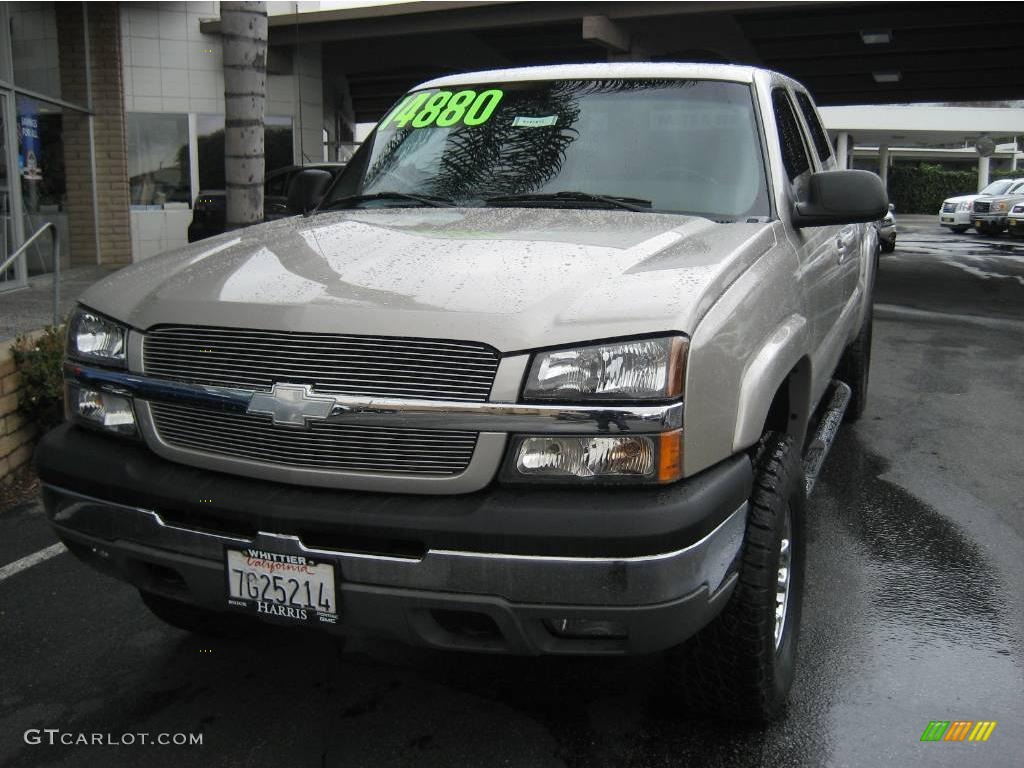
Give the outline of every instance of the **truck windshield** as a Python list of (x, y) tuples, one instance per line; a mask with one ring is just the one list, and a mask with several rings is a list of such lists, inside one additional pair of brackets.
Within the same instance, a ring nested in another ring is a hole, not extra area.
[(979, 194), (984, 195), (1000, 195), (1008, 191), (1014, 182), (1013, 180), (999, 180), (991, 183), (984, 188)]
[(509, 82), (415, 91), (405, 96), (379, 124), (321, 208), (356, 206), (373, 207), (433, 204), (523, 206), (594, 207), (700, 215), (723, 222), (765, 217), (770, 213), (760, 137), (749, 85), (728, 82), (693, 80), (616, 80)]

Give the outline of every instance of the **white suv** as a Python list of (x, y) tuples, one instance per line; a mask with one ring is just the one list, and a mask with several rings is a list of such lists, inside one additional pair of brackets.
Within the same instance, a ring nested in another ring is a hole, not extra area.
[(972, 217), (974, 201), (983, 196), (998, 196), (1008, 193), (1012, 187), (1023, 182), (1024, 179), (1002, 179), (992, 182), (977, 194), (964, 195), (946, 199), (941, 206), (939, 213), (939, 225), (950, 228), (953, 232), (960, 233), (964, 232), (973, 225)]
[(1010, 235), (1017, 237), (1024, 237), (1024, 203), (1017, 203), (1012, 208), (1007, 217), (1008, 230)]

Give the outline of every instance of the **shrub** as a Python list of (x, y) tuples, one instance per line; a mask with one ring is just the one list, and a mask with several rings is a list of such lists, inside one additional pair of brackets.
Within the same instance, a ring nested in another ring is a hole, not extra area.
[(34, 340), (19, 335), (12, 350), (15, 363), (19, 371), (19, 410), (43, 432), (58, 425), (63, 419), (63, 383), (62, 364), (64, 353), (64, 328), (50, 326), (45, 329), (40, 337)]
[[(948, 170), (939, 165), (922, 162), (917, 165), (894, 165), (890, 170), (888, 178), (889, 198), (896, 206), (896, 213), (915, 214), (936, 214), (945, 198), (967, 194), (972, 194), (977, 191), (977, 174), (975, 170)], [(1019, 175), (1014, 171), (995, 171), (990, 176), (991, 180)]]

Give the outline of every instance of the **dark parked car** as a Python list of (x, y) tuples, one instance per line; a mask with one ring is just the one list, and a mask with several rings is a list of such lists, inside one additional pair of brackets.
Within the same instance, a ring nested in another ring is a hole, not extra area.
[(881, 251), (887, 253), (895, 251), (897, 230), (893, 213), (895, 206), (890, 202), (888, 211), (882, 219), (874, 223), (878, 236), (879, 246)]
[[(264, 220), (272, 220), (288, 216), (289, 212), (286, 206), (287, 196), (290, 183), (299, 172), (310, 169), (325, 170), (336, 176), (345, 167), (345, 163), (322, 163), (302, 166), (298, 165), (283, 166), (267, 174), (264, 181)], [(188, 230), (188, 242), (195, 242), (224, 232), (226, 227), (226, 195), (224, 190), (202, 190), (196, 198), (193, 208), (193, 218)]]

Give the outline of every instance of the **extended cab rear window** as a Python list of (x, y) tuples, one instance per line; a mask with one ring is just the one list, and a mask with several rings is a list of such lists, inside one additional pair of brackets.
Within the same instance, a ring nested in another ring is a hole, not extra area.
[(784, 89), (778, 88), (772, 92), (773, 105), (778, 131), (783, 163), (788, 179), (792, 183), (810, 168), (810, 162), (804, 145), (800, 128), (789, 98)]
[[(644, 80), (614, 79), (484, 83), (414, 92), (406, 96), (382, 121), (369, 140), (357, 185), (350, 175), (332, 191), (332, 197), (397, 193), (435, 197), (466, 206), (488, 205), (492, 198), (573, 192), (627, 199), (643, 210), (705, 216), (722, 222), (769, 216), (770, 208), (760, 133), (749, 84), (706, 80)], [(565, 205), (586, 207), (586, 201)], [(402, 204), (393, 200), (380, 205)]]
[(799, 105), (811, 134), (819, 160), (823, 163), (829, 159), (832, 153), (831, 146), (826, 133), (821, 123), (817, 112), (809, 97), (804, 93), (798, 91), (796, 94)]

